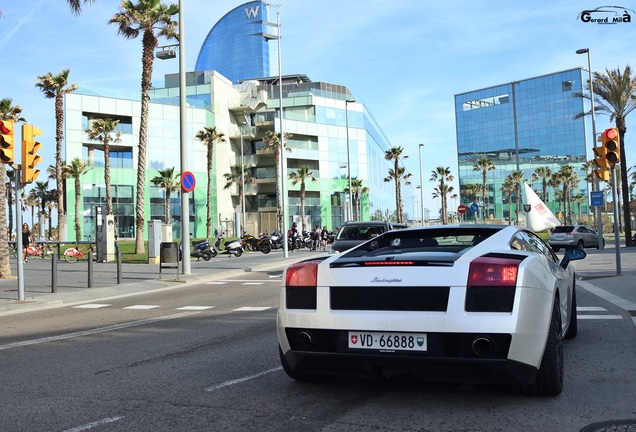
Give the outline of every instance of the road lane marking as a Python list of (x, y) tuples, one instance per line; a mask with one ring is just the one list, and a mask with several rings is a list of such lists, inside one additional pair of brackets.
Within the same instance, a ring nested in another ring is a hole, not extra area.
[(577, 312), (589, 312), (608, 311), (605, 308), (597, 306), (578, 306), (577, 308)]
[(154, 318), (147, 319), (125, 323), (118, 324), (87, 330), (69, 333), (60, 335), (37, 339), (18, 342), (4, 345), (0, 345), (0, 351), (15, 348), (62, 340), (108, 332), (118, 330), (169, 320), (190, 316), (195, 314), (198, 312), (184, 312), (177, 314)]
[(256, 280), (252, 279), (248, 280), (234, 279), (232, 280), (221, 280), (218, 282), (229, 283), (233, 283), (237, 282), (246, 283), (262, 283), (260, 284), (267, 283), (275, 283), (279, 285), (280, 281), (274, 280)]
[(212, 282), (207, 282), (204, 284), (209, 285), (224, 285), (228, 282), (224, 282), (214, 281)]
[(107, 307), (112, 305), (108, 304), (82, 304), (84, 305), (75, 306), (72, 308), (89, 309), (95, 309)]
[(106, 424), (112, 423), (120, 420), (124, 418), (122, 415), (117, 417), (111, 417), (103, 419), (90, 423), (66, 430), (62, 432), (79, 432), (97, 427)]
[(186, 306), (182, 307), (176, 308), (176, 310), (197, 311), (202, 311), (214, 308), (216, 306)]
[(141, 310), (148, 310), (161, 307), (158, 305), (134, 305), (132, 306), (125, 307), (122, 309)]
[(233, 309), (234, 312), (241, 311), (263, 311), (268, 309), (272, 309), (269, 307), (240, 307), (242, 308)]
[(594, 294), (627, 311), (636, 311), (636, 304), (615, 295), (603, 289), (597, 287), (587, 282), (583, 281), (577, 281), (576, 283), (577, 285)]
[(243, 285), (262, 285), (265, 283), (263, 282), (244, 282)]
[(601, 319), (616, 320), (621, 320), (624, 318), (620, 315), (578, 315), (577, 313), (577, 319), (582, 319), (597, 320)]
[(210, 392), (218, 390), (222, 388), (241, 383), (245, 382), (249, 380), (255, 379), (270, 373), (282, 370), (281, 366), (274, 368), (252, 375), (232, 380), (224, 382), (214, 386), (209, 387), (204, 390), (206, 392)]

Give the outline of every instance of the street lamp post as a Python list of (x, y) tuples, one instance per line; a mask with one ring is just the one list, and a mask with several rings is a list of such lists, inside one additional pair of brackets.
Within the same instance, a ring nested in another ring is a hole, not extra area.
[(246, 229), (245, 208), (245, 189), (244, 170), (245, 172), (244, 163), (243, 144), (243, 140), (244, 128), (247, 122), (242, 122), (240, 126), (240, 143), (241, 165), (241, 200), (242, 220), (242, 224), (241, 237)]
[[(596, 147), (596, 135), (595, 110), (593, 84), (593, 78), (591, 66), (591, 57), (589, 48), (584, 48), (576, 50), (576, 54), (587, 54), (590, 89), (591, 112), (592, 118), (592, 132), (593, 134), (592, 145)], [(596, 209), (598, 242), (600, 248), (603, 248), (603, 234), (602, 211), (601, 207), (597, 205)], [(600, 183), (599, 179), (595, 177), (595, 187), (597, 191), (600, 190)]]
[(349, 200), (348, 207), (349, 217), (353, 218), (352, 186), (351, 175), (350, 149), (349, 134), (348, 109), (348, 103), (355, 103), (355, 99), (347, 99), (345, 102), (346, 131), (347, 157), (348, 182), (348, 186), (349, 194), (348, 192)]
[[(187, 139), (186, 82), (185, 76), (186, 72), (185, 67), (185, 39), (184, 18), (183, 13), (184, 9), (183, 0), (179, 0), (179, 18), (178, 22), (179, 30), (179, 69), (180, 121), (180, 163), (181, 173), (188, 171), (188, 162)], [(191, 264), (189, 250), (190, 249), (189, 242), (189, 194), (182, 189), (181, 192), (181, 230), (182, 266), (182, 273), (186, 275), (191, 274)]]
[(424, 144), (420, 143), (418, 148), (419, 158), (419, 163), (420, 185), (420, 199), (422, 218), (422, 226), (426, 225), (425, 224), (424, 219), (425, 221), (424, 214), (424, 208), (423, 189), (422, 168), (422, 162), (421, 151), (424, 146)]

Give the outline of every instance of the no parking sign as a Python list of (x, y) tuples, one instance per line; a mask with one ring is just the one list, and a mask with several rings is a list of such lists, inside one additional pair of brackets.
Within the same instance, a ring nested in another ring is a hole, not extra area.
[(185, 171), (181, 176), (181, 184), (183, 191), (188, 193), (193, 191), (196, 185), (196, 181), (195, 177), (193, 173), (189, 171)]

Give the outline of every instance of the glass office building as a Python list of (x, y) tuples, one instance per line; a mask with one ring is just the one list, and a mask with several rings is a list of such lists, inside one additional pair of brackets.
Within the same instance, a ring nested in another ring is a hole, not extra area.
[(269, 19), (270, 10), (264, 1), (253, 1), (239, 6), (228, 13), (217, 22), (207, 35), (199, 52), (195, 67), (195, 71), (202, 71), (215, 70), (227, 78), (233, 83), (252, 78), (273, 76), (278, 74), (277, 62), (278, 54), (277, 28), (275, 14), (273, 21)]
[[(573, 212), (588, 213), (588, 185), (584, 165), (586, 161), (586, 135), (585, 119), (575, 117), (585, 111), (584, 100), (574, 94), (583, 92), (582, 69), (577, 68), (455, 95), (456, 130), (458, 151), (459, 181), (462, 203), (470, 206), (475, 199), (479, 207), (479, 214), (468, 212), (469, 218), (483, 218), (484, 212), (487, 220), (508, 221), (510, 216), (515, 220), (516, 202), (516, 191), (512, 195), (509, 211), (508, 195), (502, 191), (503, 181), (515, 170), (523, 171), (524, 178), (542, 198), (543, 182), (541, 178), (533, 180), (533, 174), (539, 168), (546, 168), (555, 174), (563, 165), (570, 164), (581, 181), (570, 193), (577, 201)], [(472, 184), (483, 185), (482, 171), (473, 169), (481, 158), (490, 159), (496, 168), (487, 173), (487, 196), (484, 203), (481, 191), (475, 196), (465, 190)], [(545, 202), (556, 215), (561, 211), (561, 188), (548, 186)], [(519, 212), (523, 212), (523, 189)]]

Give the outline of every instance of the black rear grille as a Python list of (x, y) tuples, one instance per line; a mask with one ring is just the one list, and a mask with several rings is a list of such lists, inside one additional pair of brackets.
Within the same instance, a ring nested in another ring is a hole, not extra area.
[(512, 312), (515, 294), (515, 287), (467, 287), (465, 309), (468, 312)]
[(317, 290), (315, 286), (309, 286), (307, 287), (286, 287), (285, 292), (286, 307), (289, 309), (316, 309), (317, 305)]
[(332, 310), (409, 311), (446, 311), (447, 307), (450, 287), (394, 287), (388, 286), (386, 287), (330, 287), (330, 304)]

